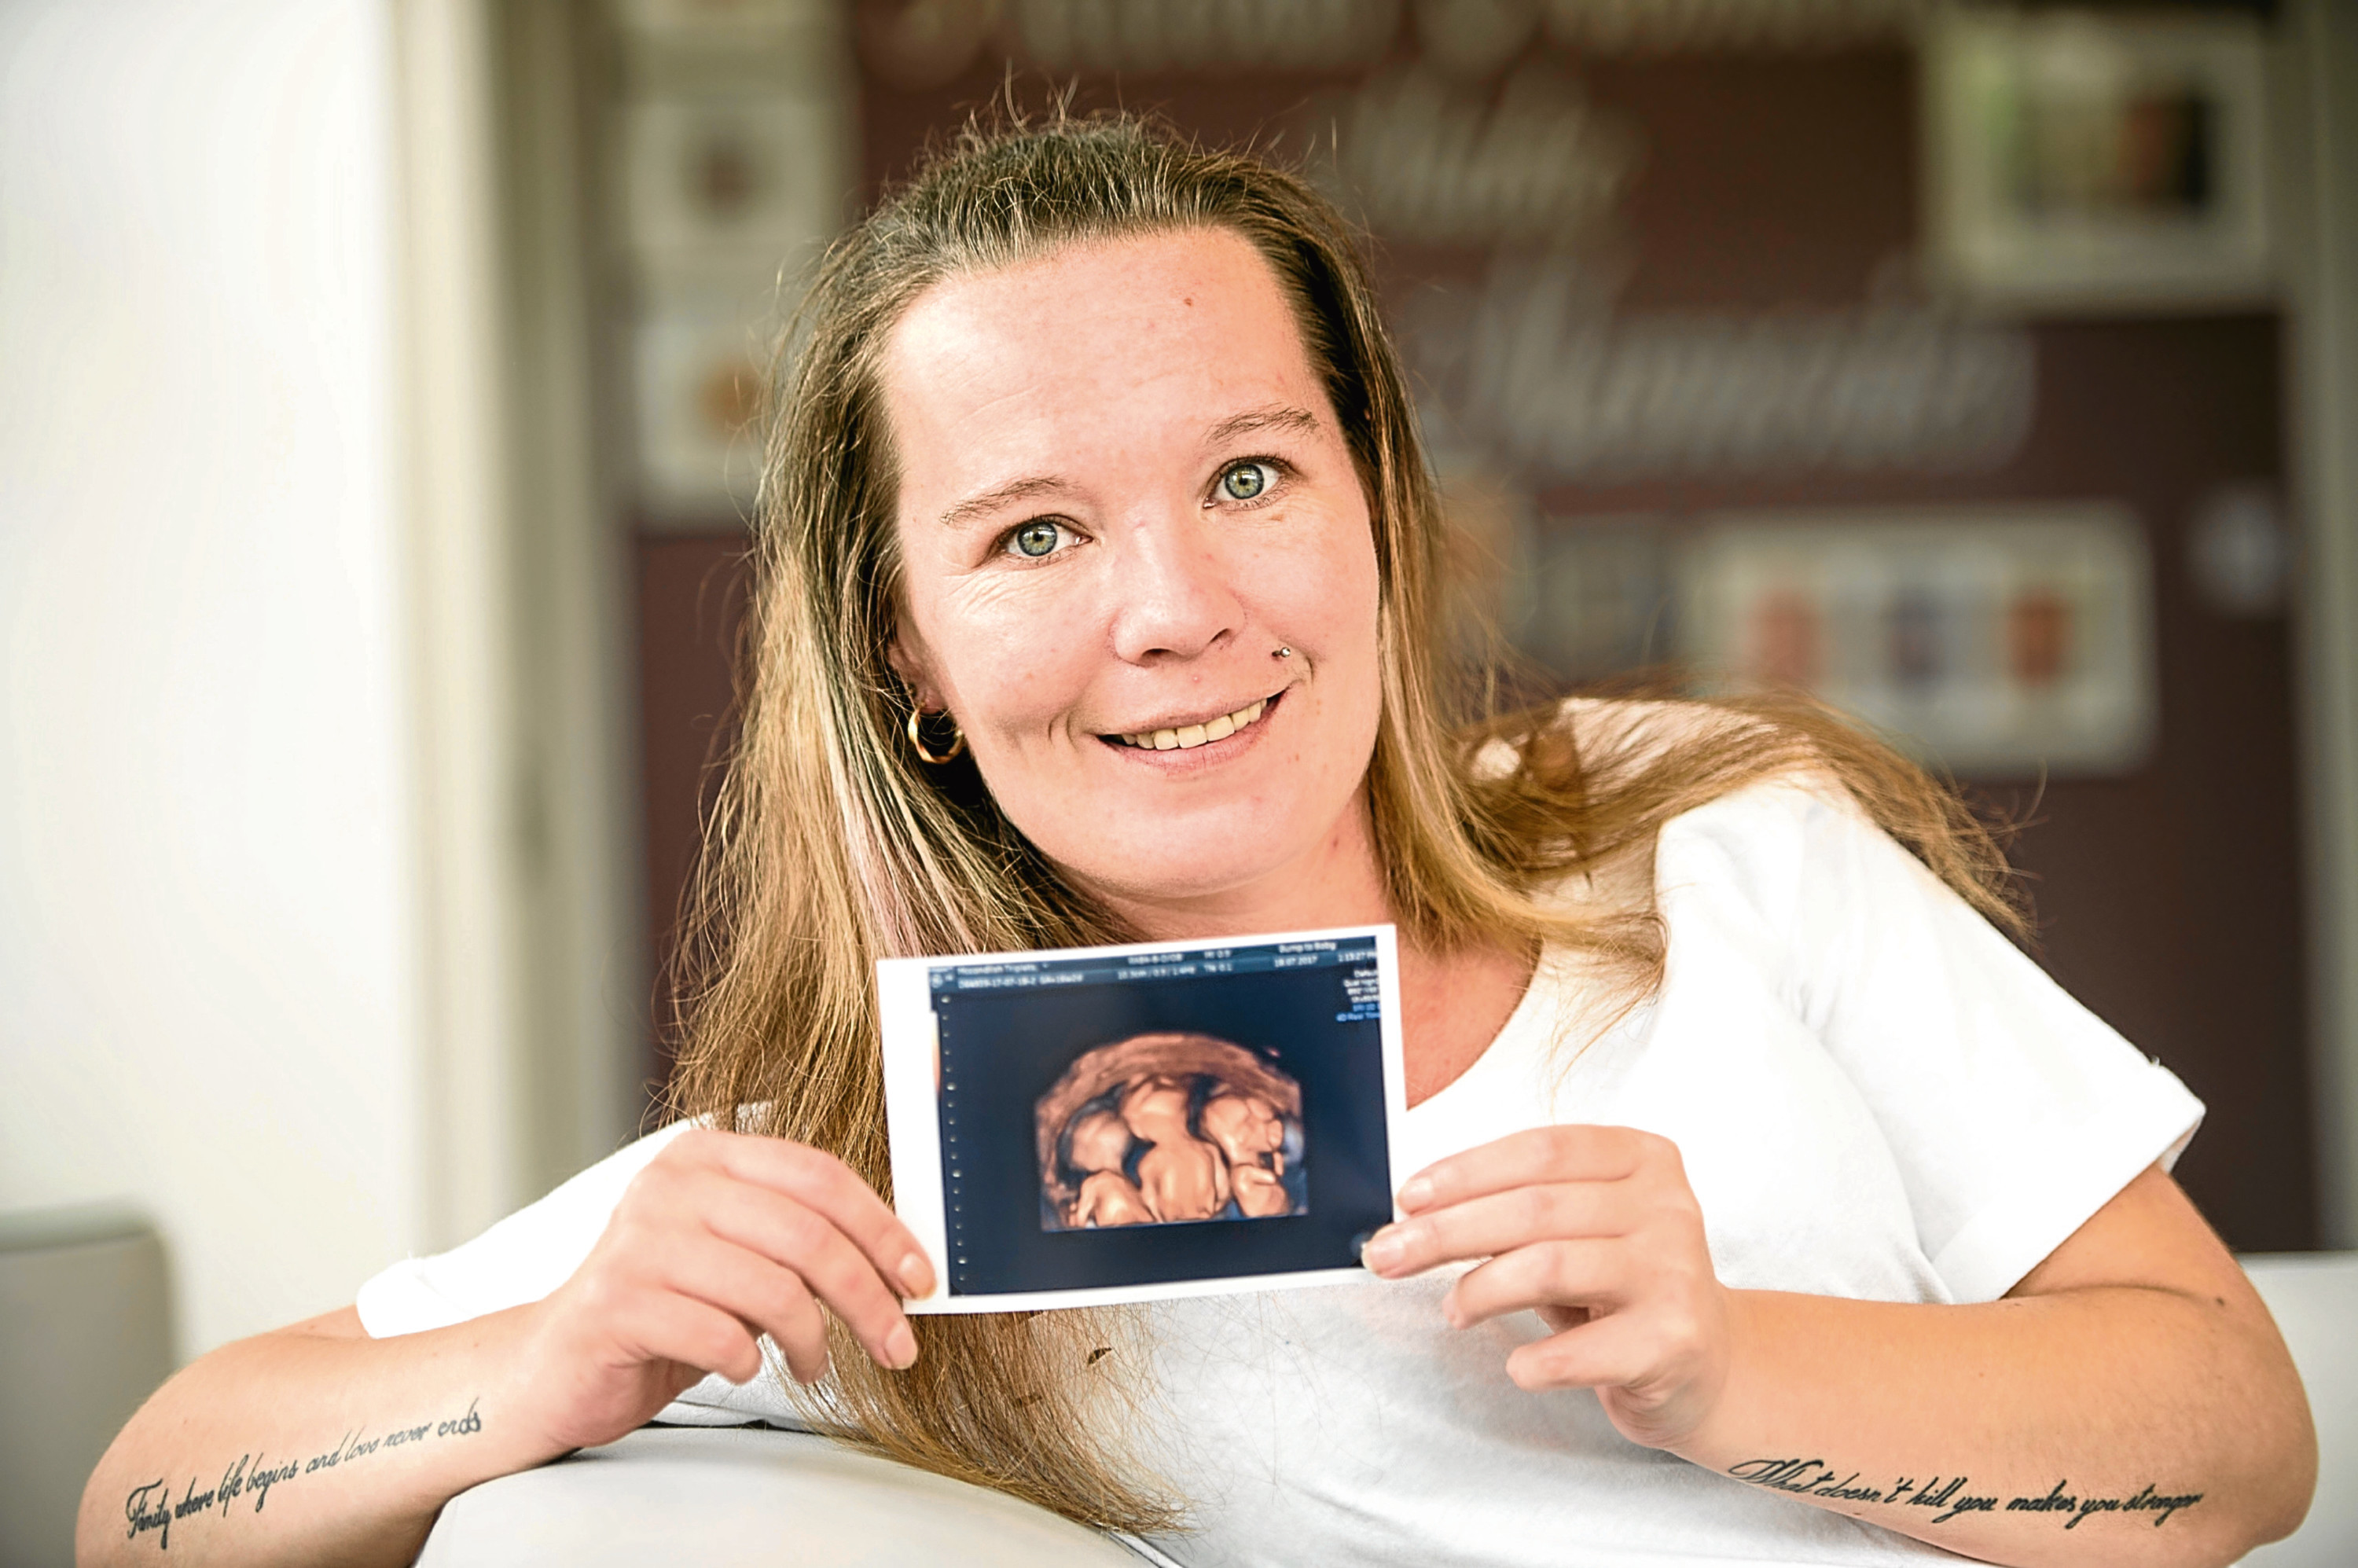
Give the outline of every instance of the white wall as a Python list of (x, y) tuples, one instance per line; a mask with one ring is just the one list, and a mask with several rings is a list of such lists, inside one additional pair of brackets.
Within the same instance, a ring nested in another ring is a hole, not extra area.
[(359, 1281), (416, 1241), (418, 1003), (398, 484), (392, 38), (386, 0), (6, 0), (0, 4), (0, 1209), (128, 1196), (159, 1218), (177, 1275), (182, 1354), (348, 1301)]

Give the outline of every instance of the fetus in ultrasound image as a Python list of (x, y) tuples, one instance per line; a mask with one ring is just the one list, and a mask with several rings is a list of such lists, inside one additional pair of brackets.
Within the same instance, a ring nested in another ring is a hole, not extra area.
[(1155, 1032), (1083, 1051), (1035, 1106), (1043, 1229), (1055, 1230), (1275, 1217), (1307, 1213), (1301, 1087), (1293, 1078), (1243, 1046), (1204, 1033)]

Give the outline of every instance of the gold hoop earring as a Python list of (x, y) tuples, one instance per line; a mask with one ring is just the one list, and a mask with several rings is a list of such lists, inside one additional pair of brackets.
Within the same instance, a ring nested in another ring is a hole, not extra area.
[(913, 707), (906, 724), (907, 738), (919, 759), (926, 764), (938, 766), (953, 761), (965, 752), (967, 741), (962, 729), (953, 721), (954, 740), (947, 751), (939, 754), (931, 753), (926, 748), (921, 734), (921, 723), (925, 714), (923, 708)]

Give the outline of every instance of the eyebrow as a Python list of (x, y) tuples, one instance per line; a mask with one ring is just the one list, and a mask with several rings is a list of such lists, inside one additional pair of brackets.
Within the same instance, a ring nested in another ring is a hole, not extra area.
[(1313, 434), (1320, 427), (1317, 417), (1310, 411), (1295, 406), (1271, 405), (1241, 413), (1215, 424), (1207, 433), (1206, 444), (1217, 447), (1247, 435), (1266, 430), (1276, 430), (1297, 434)]
[(1070, 489), (1069, 482), (1060, 478), (1044, 476), (1017, 480), (960, 501), (943, 513), (938, 523), (946, 529), (960, 528), (1011, 504)]
[[(1008, 506), (1071, 489), (1069, 481), (1057, 476), (1037, 476), (1014, 481), (962, 500), (946, 510), (937, 521), (942, 528), (953, 531), (996, 513)], [(1320, 427), (1316, 415), (1297, 406), (1271, 405), (1240, 413), (1214, 424), (1206, 432), (1205, 445), (1217, 447), (1257, 432), (1275, 430), (1296, 434), (1311, 434)]]

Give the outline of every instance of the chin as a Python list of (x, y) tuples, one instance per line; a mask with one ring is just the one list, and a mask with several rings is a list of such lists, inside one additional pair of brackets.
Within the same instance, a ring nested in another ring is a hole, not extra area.
[(1314, 874), (1311, 864), (1351, 808), (1357, 782), (1301, 769), (1280, 784), (1264, 777), (1240, 778), (1213, 798), (1207, 791), (1188, 801), (1185, 791), (1124, 778), (1117, 787), (1071, 791), (1054, 811), (1008, 811), (1020, 829), (1029, 817), (1053, 829), (1026, 836), (1071, 883), (1123, 903), (1183, 906), (1215, 902), (1290, 875)]
[(1132, 835), (1112, 832), (1097, 834), (1069, 857), (1043, 849), (1072, 881), (1120, 900), (1160, 904), (1181, 904), (1218, 898), (1279, 873), (1314, 841), (1314, 836), (1301, 844), (1273, 840), (1264, 822), (1220, 826), (1208, 833), (1173, 834), (1167, 823), (1155, 825), (1159, 830)]

